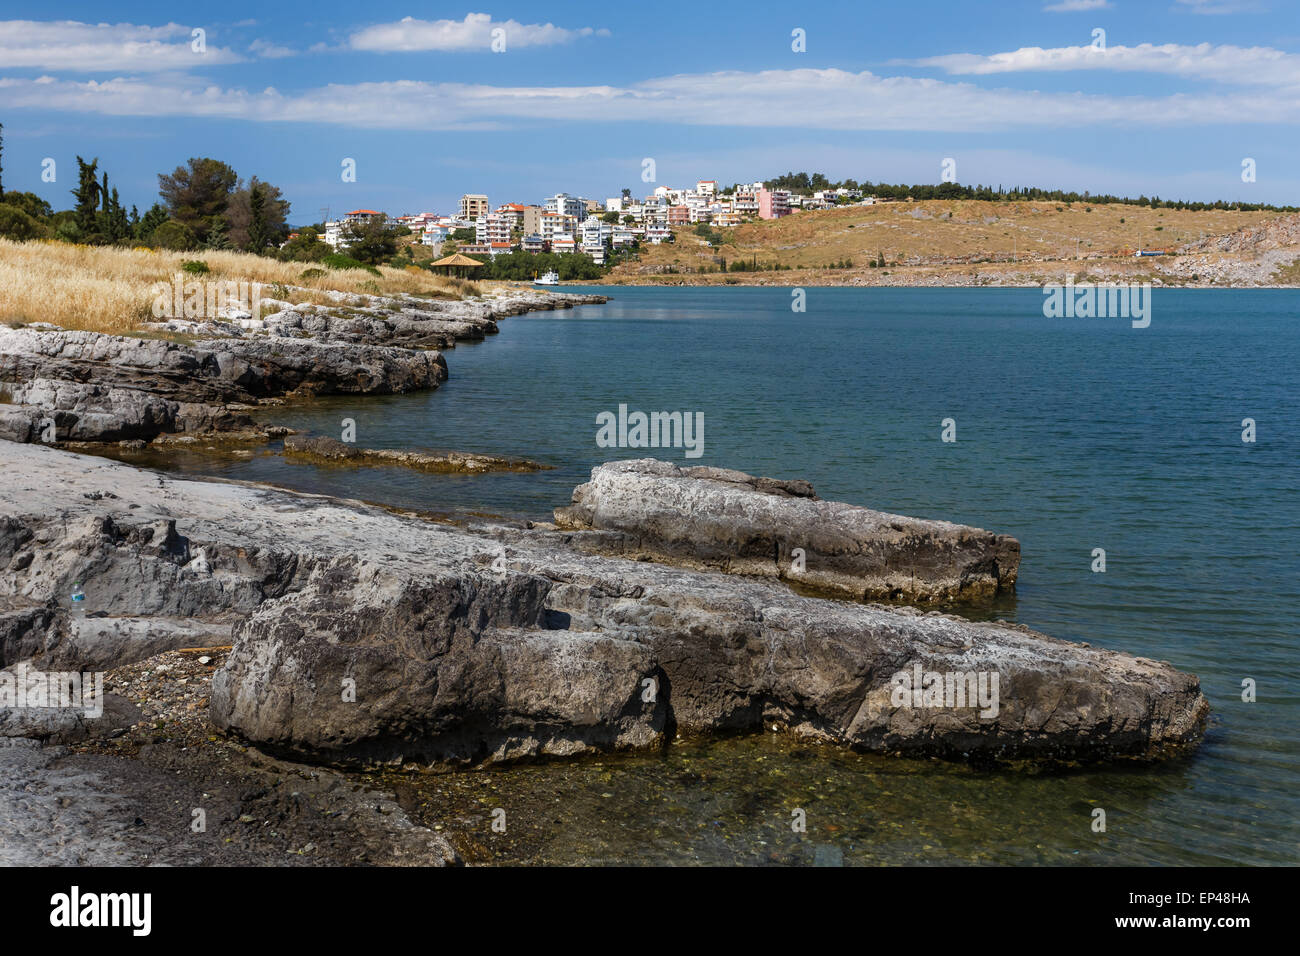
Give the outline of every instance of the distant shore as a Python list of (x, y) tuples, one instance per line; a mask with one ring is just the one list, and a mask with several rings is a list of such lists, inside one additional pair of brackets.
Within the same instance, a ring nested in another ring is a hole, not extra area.
[(1040, 288), (1047, 283), (1062, 282), (1072, 276), (1075, 282), (1151, 283), (1155, 287), (1199, 289), (1300, 289), (1300, 281), (1265, 281), (1260, 277), (1261, 267), (1253, 262), (1230, 263), (1209, 271), (1181, 275), (1150, 266), (1151, 260), (1082, 259), (1018, 264), (981, 264), (977, 266), (921, 266), (884, 269), (817, 270), (803, 269), (718, 273), (665, 273), (653, 275), (613, 275), (597, 280), (573, 280), (564, 286), (739, 287), (1027, 288)]
[(959, 200), (883, 204), (806, 213), (719, 230), (701, 226), (681, 228), (670, 243), (644, 245), (633, 259), (620, 261), (601, 282), (610, 285), (736, 285), (939, 287), (1035, 287), (1074, 275), (1077, 281), (1107, 281), (1198, 288), (1300, 287), (1300, 215), (1241, 211), (1201, 211), (1109, 204)]

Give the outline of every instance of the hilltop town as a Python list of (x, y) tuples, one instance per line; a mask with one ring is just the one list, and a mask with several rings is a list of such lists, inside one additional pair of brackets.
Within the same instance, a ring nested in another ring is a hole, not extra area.
[(528, 253), (577, 253), (590, 257), (595, 264), (604, 265), (619, 251), (674, 241), (675, 232), (698, 224), (727, 229), (754, 220), (778, 219), (802, 208), (828, 208), (843, 202), (873, 203), (874, 197), (863, 198), (858, 190), (828, 190), (807, 198), (783, 189), (768, 189), (764, 183), (738, 184), (723, 192), (714, 180), (702, 180), (689, 189), (658, 186), (642, 199), (633, 198), (630, 190), (602, 201), (558, 193), (539, 204), (505, 203), (492, 210), (487, 194), (462, 194), (456, 214), (425, 213), (390, 216), (378, 210), (358, 209), (325, 224), (323, 239), (338, 251), (346, 251), (353, 229), (376, 220), (407, 229), (435, 253), (442, 252), (445, 244), (455, 240), (455, 252), (493, 257), (518, 251)]
[(409, 243), (430, 258), (455, 251), (486, 264), (485, 276), (524, 278), (531, 273), (508, 274), (505, 263), (584, 262), (595, 269), (566, 268), (565, 279), (626, 284), (1035, 285), (1066, 274), (1180, 285), (1294, 285), (1298, 280), (1300, 220), (1290, 211), (1221, 203), (1207, 204), (1050, 194), (1039, 190), (985, 195), (983, 187), (922, 187), (915, 191), (836, 184), (804, 189), (778, 188), (775, 181), (720, 186), (715, 180), (701, 180), (688, 189), (661, 185), (639, 199), (628, 190), (600, 201), (560, 192), (536, 204), (509, 202), (493, 207), (486, 194), (464, 194), (454, 214), (419, 213), (394, 216), (363, 208), (325, 224), (322, 238), (338, 252), (347, 252), (350, 239), (362, 225), (379, 222), (409, 232)]

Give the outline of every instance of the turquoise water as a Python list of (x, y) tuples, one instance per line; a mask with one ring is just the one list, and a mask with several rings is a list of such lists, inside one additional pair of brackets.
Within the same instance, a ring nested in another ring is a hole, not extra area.
[[(808, 835), (818, 846), (840, 840), (845, 862), (1300, 862), (1300, 699), (1296, 620), (1300, 609), (1300, 395), (1300, 292), (1156, 290), (1151, 327), (1134, 330), (1126, 319), (1045, 319), (1039, 290), (808, 289), (807, 312), (793, 313), (789, 289), (616, 288), (608, 305), (505, 319), (500, 336), (447, 353), (451, 380), (435, 393), (385, 398), (331, 399), (270, 415), (279, 422), (339, 437), (341, 418), (355, 418), (359, 447), (452, 448), (534, 458), (558, 466), (541, 474), (440, 477), (394, 469), (322, 469), (260, 454), (247, 461), (178, 460), (176, 466), (438, 511), (472, 510), (545, 518), (600, 461), (648, 452), (597, 448), (595, 416), (626, 402), (630, 409), (704, 412), (705, 454), (695, 461), (666, 448), (657, 457), (811, 480), (821, 496), (914, 515), (949, 519), (1014, 534), (1024, 547), (1017, 597), (998, 613), (1055, 635), (1152, 656), (1198, 674), (1215, 713), (1205, 744), (1193, 759), (1160, 768), (1016, 778), (847, 755), (814, 759), (835, 782), (834, 829)], [(745, 788), (746, 766), (772, 779), (773, 801), (798, 799), (809, 757), (753, 742), (728, 742), (691, 754), (692, 773), (713, 783), (679, 792), (680, 757), (636, 758), (599, 767), (534, 768), (514, 779), (569, 792), (572, 806), (591, 793), (605, 811), (625, 797), (637, 808), (619, 817), (620, 840), (643, 847), (667, 826)], [(785, 811), (769, 806), (761, 823), (708, 832), (682, 849), (683, 860), (762, 861), (760, 833)], [(544, 840), (546, 860), (609, 860), (620, 844), (591, 849), (602, 824), (593, 816), (590, 826), (559, 829)], [(693, 809), (661, 818), (632, 796), (655, 788), (654, 780)], [(1108, 808), (1108, 833), (1090, 833), (1090, 806)], [(1257, 442), (1241, 441), (1243, 418), (1257, 420)], [(1091, 572), (1093, 548), (1106, 549), (1106, 573)], [(939, 441), (944, 418), (955, 419), (957, 442)], [(1258, 682), (1258, 702), (1240, 700), (1246, 678)]]

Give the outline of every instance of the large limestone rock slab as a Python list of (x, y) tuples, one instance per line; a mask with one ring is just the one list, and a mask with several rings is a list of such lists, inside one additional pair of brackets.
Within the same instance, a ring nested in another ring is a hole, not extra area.
[[(465, 527), (428, 521), (353, 502), (224, 482), (181, 479), (36, 445), (11, 445), (0, 468), (0, 608), (16, 612), (5, 620), (7, 655), (48, 647), (72, 670), (80, 653), (95, 659), (96, 634), (115, 653), (154, 652), (168, 637), (156, 618), (172, 621), (177, 635), (230, 623), (234, 648), (213, 685), (212, 717), (217, 726), (270, 748), (334, 763), (417, 761), (469, 763), (660, 745), (677, 735), (781, 729), (876, 752), (942, 756), (976, 761), (1154, 759), (1182, 754), (1198, 742), (1209, 709), (1196, 678), (1163, 662), (1052, 638), (1017, 625), (801, 596), (779, 582), (590, 554), (572, 547), (571, 533), (492, 525)], [(85, 584), (87, 624), (64, 632), (61, 610), (74, 580)]]
[(572, 504), (554, 513), (560, 528), (617, 533), (579, 537), (576, 543), (599, 551), (640, 552), (675, 563), (785, 580), (811, 590), (861, 600), (884, 600), (924, 603), (983, 601), (1013, 589), (1019, 568), (1020, 544), (1014, 537), (964, 525), (892, 514), (844, 503), (819, 500), (808, 482), (759, 478), (737, 471), (708, 467), (682, 467), (651, 459), (607, 463), (592, 470), (591, 480), (574, 490)]

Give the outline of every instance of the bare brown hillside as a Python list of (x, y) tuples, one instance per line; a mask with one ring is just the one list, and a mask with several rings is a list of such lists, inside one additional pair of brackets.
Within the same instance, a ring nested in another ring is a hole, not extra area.
[[(721, 233), (723, 242), (715, 249), (689, 228), (680, 231), (674, 244), (645, 248), (638, 261), (621, 265), (610, 275), (613, 282), (765, 283), (770, 284), (1032, 284), (1070, 272), (1193, 284), (1268, 284), (1285, 280), (1290, 262), (1300, 256), (1300, 216), (1266, 212), (1181, 210), (1114, 204), (958, 200), (896, 203), (797, 213), (781, 220), (750, 223)], [(1134, 259), (1137, 249), (1169, 251), (1168, 257)], [(733, 272), (736, 261), (759, 267), (756, 271)]]

